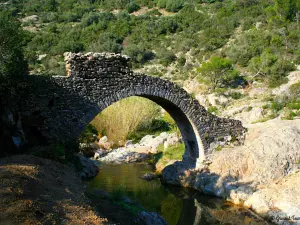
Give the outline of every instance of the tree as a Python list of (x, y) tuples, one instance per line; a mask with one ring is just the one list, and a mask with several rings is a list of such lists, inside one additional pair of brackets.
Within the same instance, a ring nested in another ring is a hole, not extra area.
[(299, 0), (275, 0), (275, 4), (274, 9), (279, 17), (281, 18), (279, 19), (287, 19), (291, 21), (292, 21), (297, 17), (299, 17), (300, 5)]
[(239, 78), (239, 72), (233, 68), (232, 62), (228, 59), (215, 56), (216, 57), (212, 57), (209, 61), (203, 63), (197, 70), (205, 80), (206, 80), (212, 85), (212, 89), (215, 90), (216, 88), (220, 88), (228, 86), (233, 86), (235, 82)]
[(254, 74), (251, 76), (251, 80), (253, 80), (258, 77), (265, 77), (270, 75), (271, 73), (271, 68), (278, 59), (278, 57), (271, 52), (270, 49), (266, 49), (260, 56), (254, 57), (250, 60), (248, 68)]
[(24, 43), (23, 39), (24, 37), (24, 33), (22, 29), (18, 20), (12, 17), (11, 13), (7, 11), (0, 11), (0, 76), (6, 76), (4, 77), (10, 76), (17, 77), (28, 74), (28, 69), (26, 61), (24, 60), (23, 47)]
[(127, 8), (128, 13), (132, 13), (139, 10), (140, 8), (140, 6), (134, 2), (131, 2), (126, 5), (126, 10)]
[(170, 12), (177, 12), (181, 9), (183, 8), (184, 2), (183, 0), (168, 0), (166, 4), (166, 10)]

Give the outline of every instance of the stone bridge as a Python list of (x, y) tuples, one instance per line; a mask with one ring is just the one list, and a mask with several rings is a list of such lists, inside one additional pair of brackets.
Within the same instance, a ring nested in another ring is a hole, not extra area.
[(24, 103), (23, 117), (27, 117), (26, 121), (30, 121), (27, 127), (37, 136), (43, 137), (47, 140), (64, 142), (77, 139), (88, 123), (100, 112), (115, 102), (131, 96), (138, 96), (150, 99), (165, 109), (173, 118), (176, 122), (182, 134), (185, 146), (185, 153), (182, 160), (196, 164), (196, 163), (203, 160), (213, 151), (211, 143), (222, 140), (231, 139), (242, 141), (244, 132), (241, 122), (236, 120), (220, 118), (207, 112), (203, 106), (183, 89), (172, 82), (155, 77), (133, 73), (129, 66), (129, 58), (118, 54), (104, 53), (95, 53), (79, 54), (67, 53), (65, 57), (67, 72), (67, 77), (55, 76), (49, 78), (38, 76), (32, 76), (36, 81), (34, 86), (32, 86), (30, 100)]

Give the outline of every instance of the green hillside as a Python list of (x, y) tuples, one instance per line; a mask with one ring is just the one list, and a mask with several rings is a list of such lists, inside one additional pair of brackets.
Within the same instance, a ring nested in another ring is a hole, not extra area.
[[(164, 77), (173, 80), (185, 80), (189, 78), (195, 78), (202, 83), (211, 84), (213, 88), (234, 87), (245, 84), (245, 80), (260, 80), (272, 87), (285, 82), (288, 72), (295, 69), (295, 65), (300, 63), (300, 3), (296, 0), (247, 0), (237, 1), (191, 0), (187, 1), (179, 0), (134, 0), (14, 0), (6, 2), (1, 0), (1, 11), (10, 10), (15, 17), (19, 18), (26, 33), (25, 55), (32, 73), (64, 74), (63, 53), (68, 51), (75, 52), (99, 52), (106, 51), (126, 54), (132, 57), (133, 67), (139, 68), (151, 75)], [(211, 79), (210, 72), (217, 72), (218, 81)], [(207, 62), (202, 69), (202, 62)]]

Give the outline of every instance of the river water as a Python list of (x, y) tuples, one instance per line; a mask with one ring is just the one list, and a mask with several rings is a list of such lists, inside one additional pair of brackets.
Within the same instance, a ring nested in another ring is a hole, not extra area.
[(221, 199), (210, 196), (203, 195), (198, 192), (189, 189), (161, 184), (159, 179), (151, 181), (146, 181), (139, 178), (142, 174), (152, 171), (152, 166), (145, 164), (122, 164), (118, 165), (112, 164), (102, 164), (98, 175), (87, 183), (88, 192), (97, 189), (101, 189), (110, 193), (119, 192), (133, 200), (137, 201), (148, 211), (154, 211), (161, 215), (167, 221), (169, 225), (202, 225), (211, 224), (252, 225), (269, 224), (256, 216), (248, 210), (231, 204)]

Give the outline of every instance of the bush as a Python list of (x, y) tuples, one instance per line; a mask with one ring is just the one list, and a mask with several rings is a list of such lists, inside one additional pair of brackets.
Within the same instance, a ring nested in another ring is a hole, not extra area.
[(97, 136), (98, 134), (98, 130), (97, 132), (96, 126), (95, 128), (92, 124), (88, 124), (85, 129), (82, 133), (79, 138), (79, 142), (82, 143), (91, 143), (95, 141), (96, 140), (95, 135)]
[(295, 66), (290, 62), (286, 60), (279, 60), (271, 67), (270, 76), (270, 80), (269, 85), (272, 87), (276, 87), (276, 85), (281, 84), (287, 81), (286, 77), (288, 74), (290, 72), (294, 70), (295, 70)]
[(239, 92), (231, 92), (229, 93), (229, 97), (231, 97), (231, 98), (236, 100), (240, 99), (244, 97), (243, 94), (242, 94)]
[(184, 2), (183, 0), (168, 0), (166, 4), (166, 10), (170, 12), (177, 12), (181, 9), (183, 8)]
[(158, 54), (158, 58), (160, 59), (159, 61), (162, 65), (166, 67), (170, 65), (170, 64), (176, 60), (176, 58), (175, 54), (171, 51), (166, 50), (164, 51), (160, 51)]
[(216, 114), (216, 115), (219, 114), (218, 108), (215, 106), (210, 106), (207, 110), (209, 113)]
[(151, 51), (146, 49), (143, 45), (139, 44), (138, 45), (134, 44), (130, 44), (124, 49), (123, 53), (131, 57), (132, 61), (136, 64), (143, 64), (147, 62), (148, 61), (152, 60), (154, 57), (154, 53)]
[(126, 5), (126, 10), (129, 12), (127, 13), (132, 13), (139, 10), (140, 8), (140, 6), (134, 2), (130, 2), (130, 3)]
[(0, 70), (0, 76), (20, 77), (26, 75), (28, 72), (28, 68), (27, 63), (24, 59), (23, 47), (25, 43), (24, 40), (25, 34), (21, 27), (20, 23), (17, 19), (13, 18), (10, 12), (5, 10), (0, 12)]
[(183, 56), (182, 56), (177, 60), (179, 61), (177, 61), (179, 66), (182, 67), (184, 66), (186, 62), (186, 58)]
[(162, 163), (163, 165), (167, 164), (170, 160), (181, 160), (185, 150), (185, 146), (184, 143), (179, 143), (181, 144), (177, 144), (170, 146), (165, 149), (164, 150), (164, 145), (159, 145), (158, 148), (158, 154), (159, 158), (153, 161), (157, 163)]
[(296, 102), (294, 102), (288, 103), (286, 107), (290, 109), (300, 110), (300, 101)]
[(211, 85), (213, 90), (217, 88), (230, 87), (234, 87), (239, 79), (241, 78), (238, 71), (234, 69), (231, 60), (215, 56), (208, 61), (203, 63), (197, 70), (200, 74), (202, 78), (208, 81)]
[(296, 83), (290, 86), (289, 90), (291, 97), (295, 99), (299, 99), (300, 97), (300, 82), (299, 82), (297, 83)]

